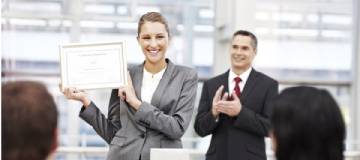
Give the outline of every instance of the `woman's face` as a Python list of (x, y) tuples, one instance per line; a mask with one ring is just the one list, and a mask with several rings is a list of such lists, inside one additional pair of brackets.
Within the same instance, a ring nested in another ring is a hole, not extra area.
[(169, 44), (169, 40), (168, 33), (166, 30), (165, 25), (159, 22), (145, 22), (141, 27), (140, 32), (138, 38), (138, 42), (140, 45), (145, 56), (146, 62), (149, 62), (154, 64), (159, 63), (165, 60), (165, 53)]

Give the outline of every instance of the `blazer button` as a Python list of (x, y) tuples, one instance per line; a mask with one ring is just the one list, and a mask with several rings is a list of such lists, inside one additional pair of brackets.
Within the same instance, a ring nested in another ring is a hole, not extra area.
[(140, 138), (145, 138), (145, 133), (144, 133), (140, 135), (142, 137)]

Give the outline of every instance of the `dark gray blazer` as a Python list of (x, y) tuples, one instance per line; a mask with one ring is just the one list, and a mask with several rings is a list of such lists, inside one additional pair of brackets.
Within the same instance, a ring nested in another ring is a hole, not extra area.
[[(150, 104), (146, 102), (142, 102), (140, 108), (137, 112), (130, 106), (119, 98), (117, 89), (112, 90), (108, 111), (107, 118), (103, 115), (93, 102), (88, 108), (80, 110), (80, 117), (93, 127), (94, 129), (110, 146), (107, 158), (109, 160), (139, 160), (141, 155), (141, 160), (150, 160), (150, 148), (182, 148), (181, 138), (188, 126), (192, 116), (197, 87), (197, 73), (196, 71), (186, 67), (175, 65), (167, 59), (167, 68), (154, 93)], [(137, 97), (141, 100), (141, 89), (143, 74), (143, 64), (133, 67), (129, 69), (132, 80)]]
[(243, 108), (237, 117), (230, 117), (224, 114), (220, 114), (218, 122), (217, 123), (211, 113), (212, 101), (216, 91), (221, 85), (224, 85), (224, 91), (228, 92), (228, 82), (229, 70), (225, 73), (204, 82), (201, 98), (195, 122), (195, 131), (201, 136), (212, 134), (210, 145), (206, 155), (206, 160), (266, 160), (264, 137), (268, 135), (270, 124), (269, 118), (271, 109), (270, 103), (278, 94), (278, 82), (271, 78), (253, 69), (250, 74), (242, 92), (240, 98)]

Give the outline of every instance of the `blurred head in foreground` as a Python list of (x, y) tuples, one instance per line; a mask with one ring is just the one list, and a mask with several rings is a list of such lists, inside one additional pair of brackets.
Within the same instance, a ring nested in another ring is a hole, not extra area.
[(37, 82), (25, 81), (19, 81), (15, 82), (2, 83), (2, 105), (1, 103), (2, 111), (2, 160), (18, 160), (22, 159), (33, 160), (45, 160), (50, 154), (54, 152), (57, 146), (57, 126), (58, 112), (56, 106), (52, 97), (43, 84)]
[(334, 99), (328, 91), (311, 87), (300, 86), (288, 88), (282, 91), (273, 104), (273, 109), (271, 118), (272, 128), (270, 135), (277, 160), (343, 160), (344, 158), (343, 152), (345, 148), (344, 144), (345, 136), (345, 125), (339, 107)]

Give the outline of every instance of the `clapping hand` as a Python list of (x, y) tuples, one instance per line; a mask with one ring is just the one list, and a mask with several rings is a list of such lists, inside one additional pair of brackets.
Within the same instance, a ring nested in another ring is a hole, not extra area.
[(220, 113), (217, 108), (217, 105), (218, 103), (221, 99), (221, 95), (223, 91), (224, 87), (222, 84), (217, 90), (214, 97), (213, 98), (212, 107), (211, 112), (214, 118), (218, 118), (218, 116)]
[(226, 92), (221, 101), (218, 101), (217, 106), (217, 108), (216, 106), (218, 112), (223, 113), (231, 117), (237, 116), (240, 112), (242, 108), (242, 106), (240, 100), (236, 94), (234, 91), (231, 96), (232, 96), (232, 99), (228, 101), (229, 97)]

